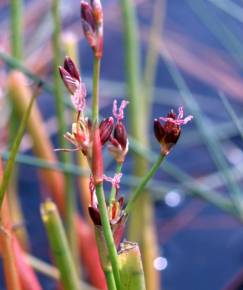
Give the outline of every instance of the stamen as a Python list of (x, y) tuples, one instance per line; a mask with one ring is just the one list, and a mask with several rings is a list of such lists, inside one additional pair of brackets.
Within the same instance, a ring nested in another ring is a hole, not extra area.
[(121, 104), (119, 108), (119, 111), (117, 105), (117, 100), (114, 100), (113, 105), (113, 116), (116, 118), (118, 122), (124, 118), (124, 110), (127, 105), (129, 102), (125, 100), (122, 100)]
[(109, 177), (105, 175), (103, 175), (104, 180), (111, 183), (113, 187), (117, 189), (117, 191), (120, 187), (120, 183), (122, 175), (122, 173), (118, 173), (120, 174), (115, 174), (113, 178), (111, 177)]

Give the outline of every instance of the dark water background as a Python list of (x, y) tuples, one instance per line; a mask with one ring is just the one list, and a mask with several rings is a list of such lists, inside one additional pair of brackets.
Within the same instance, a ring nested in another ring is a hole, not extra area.
[[(157, 231), (160, 245), (161, 255), (167, 259), (168, 265), (161, 273), (164, 290), (221, 290), (241, 268), (243, 263), (243, 234), (242, 225), (236, 220), (215, 207), (201, 200), (189, 197), (184, 191), (181, 195), (181, 202), (175, 207), (170, 207), (156, 194), (155, 210)], [(231, 65), (238, 77), (242, 77), (242, 65), (233, 60), (226, 49), (201, 21), (184, 0), (168, 0), (164, 32), (169, 37), (171, 32), (189, 37), (193, 42), (206, 45), (225, 57), (226, 61)], [(33, 254), (43, 259), (49, 260), (48, 244), (39, 213), (39, 207), (41, 200), (40, 188), (36, 181), (37, 175), (35, 168), (25, 165), (20, 165), (19, 188), (21, 199), (25, 215), (27, 228), (30, 235)], [(216, 170), (198, 134), (197, 127), (192, 123), (184, 130), (179, 143), (168, 159), (194, 177), (200, 177)], [(121, 20), (118, 16), (114, 24), (106, 23), (105, 28), (105, 52), (102, 67), (102, 76), (103, 80), (124, 81), (123, 44), (121, 30)], [(209, 85), (181, 69), (184, 78), (190, 89), (195, 95), (203, 111), (213, 126), (230, 120), (218, 97), (218, 88)], [(156, 90), (153, 111), (153, 116), (163, 116), (171, 107), (172, 103), (174, 108), (183, 103), (175, 85), (163, 61), (160, 59), (157, 72), (156, 87), (164, 89), (163, 95)], [(206, 0), (204, 2), (207, 8), (217, 20), (225, 24), (232, 33), (242, 42), (242, 24)], [(86, 44), (81, 42), (80, 49), (82, 68), (84, 79), (89, 79), (92, 75), (91, 53)], [(151, 5), (150, 1), (145, 1), (138, 6), (138, 10), (141, 30), (151, 22)], [(54, 108), (52, 96), (44, 94), (38, 101), (46, 120), (54, 114)], [(63, 3), (63, 12), (66, 16), (64, 22), (67, 26), (79, 17), (74, 9), (78, 1), (70, 1), (71, 3)], [(171, 182), (178, 192), (178, 188), (174, 180), (161, 170), (156, 176), (157, 181)], [(230, 140), (222, 141), (223, 145), (229, 141), (238, 149), (242, 150), (242, 141), (236, 132)], [(238, 115), (242, 114), (242, 100), (229, 96), (232, 104)], [(55, 289), (55, 283), (50, 279), (40, 275), (41, 281), (45, 290)], [(110, 90), (108, 85), (101, 85), (101, 95)], [(112, 97), (124, 97), (126, 92), (122, 89)], [(126, 172), (131, 172), (132, 162), (129, 158), (126, 167)], [(190, 132), (194, 132), (196, 141), (192, 145), (190, 141)], [(146, 49), (146, 45), (141, 43), (143, 64)], [(188, 47), (189, 51), (199, 55), (203, 51), (195, 51), (195, 47)], [(103, 114), (109, 114), (110, 106), (104, 106)], [(3, 9), (0, 13), (7, 18), (8, 9)], [(158, 152), (158, 145), (152, 141), (154, 151)], [(106, 103), (111, 104), (112, 96), (104, 99)], [(233, 1), (237, 3), (243, 9), (242, 1)], [(118, 10), (118, 2), (114, 2), (113, 7)], [(108, 6), (113, 1), (106, 1), (104, 7)], [(166, 94), (166, 89), (175, 94)], [(151, 124), (151, 140), (153, 140)], [(52, 139), (56, 144), (56, 136)], [(110, 10), (106, 14), (114, 12)], [(126, 193), (129, 189), (123, 189)], [(208, 61), (210, 65), (210, 54)]]

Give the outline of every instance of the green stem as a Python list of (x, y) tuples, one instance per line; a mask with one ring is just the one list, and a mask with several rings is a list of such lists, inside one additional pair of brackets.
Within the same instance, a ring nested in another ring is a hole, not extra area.
[[(113, 237), (113, 236), (109, 220), (105, 198), (103, 187), (103, 183), (96, 184), (96, 192), (101, 220), (102, 227), (104, 232), (104, 236), (109, 255), (110, 260), (112, 268), (112, 273), (114, 277), (115, 285), (115, 289), (120, 290), (120, 279), (118, 262), (117, 257), (117, 252)], [(93, 87), (92, 110), (92, 118), (93, 126), (97, 125), (99, 121), (99, 91), (100, 71), (101, 59), (94, 56), (93, 73)], [(107, 281), (107, 284), (112, 282), (111, 281)]]
[(99, 58), (95, 57), (94, 56), (93, 73), (93, 89), (92, 108), (92, 116), (93, 124), (96, 124), (94, 123), (99, 122), (99, 89), (100, 71), (100, 66), (101, 62)]
[[(112, 202), (115, 201), (116, 189), (114, 186), (112, 186), (110, 194), (109, 204), (111, 205)], [(123, 163), (117, 163), (116, 170), (116, 174), (122, 173), (121, 172), (122, 169)]]
[(76, 270), (68, 244), (63, 226), (58, 212), (55, 204), (49, 200), (42, 204), (41, 209), (42, 219), (45, 225), (53, 256), (57, 266), (60, 272), (60, 278), (65, 290), (80, 290), (80, 283), (77, 271)]
[(96, 185), (96, 192), (101, 220), (102, 225), (104, 233), (104, 236), (106, 243), (108, 251), (114, 277), (117, 290), (120, 290), (120, 279), (117, 252), (113, 237), (112, 231), (110, 225), (104, 194), (103, 185), (102, 183)]
[(3, 178), (0, 188), (0, 208), (1, 208), (5, 193), (9, 183), (14, 167), (14, 165), (18, 150), (25, 131), (30, 113), (35, 99), (39, 93), (39, 86), (36, 91), (34, 93), (31, 99), (27, 109), (24, 114), (22, 119), (15, 139), (13, 145), (12, 149), (11, 149), (9, 158), (6, 167), (4, 171)]
[[(60, 38), (61, 32), (60, 6), (60, 0), (52, 0), (52, 7), (53, 29), (52, 45), (53, 47), (53, 58), (54, 80), (54, 91), (56, 111), (58, 125), (59, 137), (59, 144), (61, 148), (65, 148), (65, 144), (63, 136), (66, 131), (65, 110), (65, 106), (63, 92), (63, 88), (62, 81), (60, 77), (58, 68), (62, 61), (61, 44)], [(65, 200), (66, 198), (65, 218), (67, 230), (67, 234), (71, 249), (77, 267), (79, 270), (78, 253), (78, 247), (77, 242), (76, 231), (74, 225), (74, 217), (76, 209), (76, 204), (72, 178), (71, 174), (65, 174), (65, 193), (66, 191)], [(70, 155), (64, 152), (60, 152), (62, 162), (66, 164), (71, 163)]]
[(143, 191), (145, 188), (147, 184), (154, 175), (160, 166), (165, 157), (165, 155), (160, 154), (159, 158), (157, 160), (150, 170), (149, 171), (144, 177), (138, 187), (136, 188), (128, 202), (126, 207), (125, 210), (126, 213), (129, 214), (134, 206), (135, 202), (139, 196)]
[(107, 284), (108, 290), (116, 290), (116, 288), (113, 272), (111, 271), (107, 271), (109, 270), (105, 271), (105, 275)]
[(22, 0), (11, 0), (10, 4), (11, 14), (11, 42), (12, 54), (15, 58), (20, 59), (22, 58), (22, 54), (23, 48), (22, 49), (23, 39), (22, 31), (23, 25), (22, 21), (23, 19), (23, 14), (22, 16), (23, 7)]

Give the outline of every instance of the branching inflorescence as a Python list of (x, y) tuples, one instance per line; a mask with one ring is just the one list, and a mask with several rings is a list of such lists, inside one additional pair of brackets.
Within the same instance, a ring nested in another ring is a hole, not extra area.
[[(91, 170), (90, 183), (90, 198), (89, 213), (95, 227), (98, 246), (100, 250), (101, 263), (103, 268), (111, 267), (115, 282), (115, 289), (122, 289), (123, 281), (120, 281), (120, 276), (118, 262), (119, 255), (117, 251), (121, 246), (121, 241), (125, 227), (127, 217), (133, 206), (136, 199), (145, 187), (160, 165), (165, 156), (169, 154), (172, 148), (177, 142), (180, 136), (181, 130), (181, 126), (189, 122), (193, 116), (189, 116), (183, 119), (183, 108), (180, 107), (177, 115), (172, 111), (165, 117), (161, 117), (154, 120), (154, 133), (161, 146), (161, 150), (158, 160), (131, 195), (124, 209), (124, 198), (119, 194), (122, 175), (121, 170), (127, 154), (129, 145), (127, 131), (123, 122), (124, 116), (124, 109), (129, 103), (124, 99), (118, 108), (117, 100), (114, 100), (112, 113), (113, 115), (98, 122), (99, 118), (99, 74), (100, 62), (103, 52), (103, 13), (101, 4), (99, 0), (92, 0), (90, 4), (81, 0), (81, 20), (84, 34), (89, 44), (93, 51), (94, 58), (93, 92), (92, 115), (92, 119), (86, 116), (86, 89), (85, 85), (82, 81), (79, 71), (77, 67), (70, 57), (65, 58), (63, 67), (59, 67), (61, 77), (68, 91), (71, 95), (71, 100), (76, 111), (76, 118), (72, 126), (71, 132), (67, 132), (63, 137), (76, 147), (69, 149), (56, 149), (64, 151), (79, 151), (86, 156)], [(106, 144), (117, 164), (117, 170), (114, 177), (109, 177), (103, 174), (103, 162), (102, 149)], [(105, 200), (103, 186), (103, 182), (109, 182), (111, 185), (111, 196), (108, 204)]]

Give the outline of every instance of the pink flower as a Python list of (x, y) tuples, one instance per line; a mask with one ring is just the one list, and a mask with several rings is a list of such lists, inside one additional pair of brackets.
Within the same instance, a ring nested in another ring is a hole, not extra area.
[[(170, 151), (172, 147), (176, 144), (180, 136), (181, 130), (181, 126), (186, 124), (194, 118), (190, 115), (183, 119), (184, 114), (182, 105), (178, 110), (178, 114), (177, 115), (172, 111), (168, 113), (167, 117), (160, 117), (159, 119), (155, 119), (154, 122), (154, 132), (155, 136), (161, 145), (161, 153), (167, 155)], [(163, 124), (159, 123), (161, 119), (165, 123)]]

